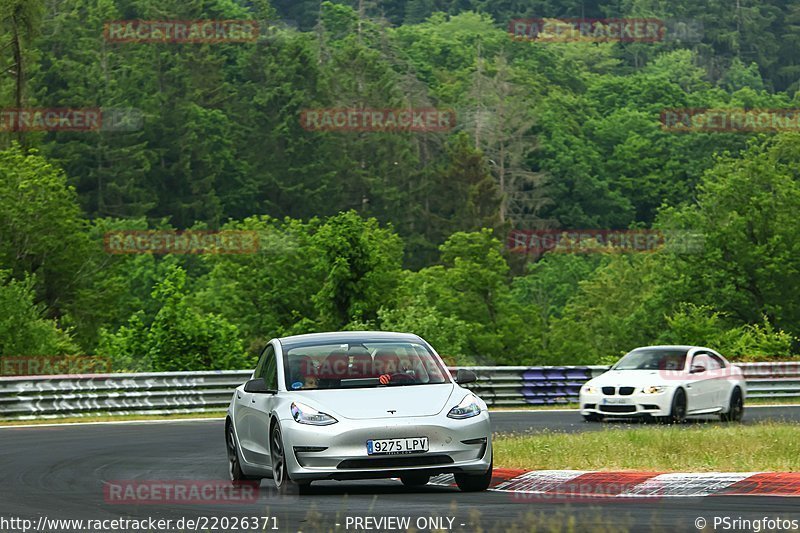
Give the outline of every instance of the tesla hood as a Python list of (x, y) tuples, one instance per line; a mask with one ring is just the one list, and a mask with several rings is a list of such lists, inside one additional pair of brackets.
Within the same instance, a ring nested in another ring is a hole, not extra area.
[[(433, 416), (439, 413), (446, 407), (454, 388), (452, 383), (431, 385), (416, 385), (368, 388), (313, 390), (297, 393), (297, 401), (303, 402), (306, 398), (312, 406), (332, 415), (352, 419), (395, 418), (427, 416)], [(463, 398), (454, 398), (456, 403)]]

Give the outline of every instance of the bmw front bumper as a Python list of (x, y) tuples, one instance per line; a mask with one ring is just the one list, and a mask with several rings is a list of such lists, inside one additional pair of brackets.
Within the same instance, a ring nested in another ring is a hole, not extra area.
[(607, 417), (662, 416), (669, 416), (671, 409), (672, 397), (674, 390), (668, 389), (660, 393), (648, 394), (636, 390), (632, 395), (605, 395), (600, 392), (591, 394), (581, 392), (579, 398), (581, 415), (597, 414)]

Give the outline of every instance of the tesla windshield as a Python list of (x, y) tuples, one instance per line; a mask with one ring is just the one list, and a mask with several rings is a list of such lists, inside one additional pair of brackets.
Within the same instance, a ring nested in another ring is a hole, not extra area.
[(440, 384), (448, 382), (447, 371), (427, 348), (418, 343), (363, 343), (359, 342), (301, 346), (284, 351), (285, 382), (288, 390), (333, 389), (364, 387)]
[(617, 364), (613, 366), (612, 370), (678, 370), (683, 369), (687, 353), (686, 350), (641, 349), (629, 353), (620, 360)]

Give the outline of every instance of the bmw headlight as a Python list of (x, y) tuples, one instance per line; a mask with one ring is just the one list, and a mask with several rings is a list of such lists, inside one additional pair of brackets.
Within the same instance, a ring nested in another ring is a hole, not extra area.
[(642, 389), (642, 393), (649, 394), (658, 394), (663, 392), (666, 390), (666, 386), (647, 386)]
[(478, 403), (478, 398), (473, 394), (471, 393), (466, 395), (459, 404), (451, 409), (447, 415), (449, 418), (460, 419), (464, 419), (476, 416), (481, 413), (481, 409)]
[(338, 422), (335, 418), (325, 413), (316, 410), (304, 404), (295, 402), (291, 404), (291, 412), (292, 416), (296, 422), (303, 424), (315, 425), (320, 426), (330, 425)]
[(598, 389), (594, 386), (588, 385), (584, 385), (582, 388), (582, 392), (585, 394), (596, 394)]

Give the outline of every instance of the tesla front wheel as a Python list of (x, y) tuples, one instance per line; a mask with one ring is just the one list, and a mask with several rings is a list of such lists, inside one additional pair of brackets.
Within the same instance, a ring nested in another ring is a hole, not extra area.
[(430, 476), (423, 474), (410, 473), (399, 476), (404, 486), (409, 487), (418, 487), (426, 485), (430, 481)]
[(722, 422), (738, 422), (742, 420), (744, 409), (744, 403), (741, 391), (737, 386), (732, 393), (729, 406), (728, 412), (720, 415)]
[(603, 420), (603, 416), (599, 414), (595, 413), (589, 413), (591, 414), (582, 415), (584, 420), (587, 422), (600, 422)]
[(487, 490), (491, 483), (493, 468), (493, 461), (486, 473), (477, 475), (467, 474), (456, 474), (454, 475), (457, 486), (463, 492), (478, 492)]
[(293, 482), (289, 477), (286, 461), (285, 451), (283, 443), (282, 434), (279, 425), (275, 424), (271, 432), (270, 453), (272, 465), (272, 475), (275, 486), (278, 493), (283, 494), (294, 492), (301, 494), (309, 493), (311, 482), (309, 481)]

